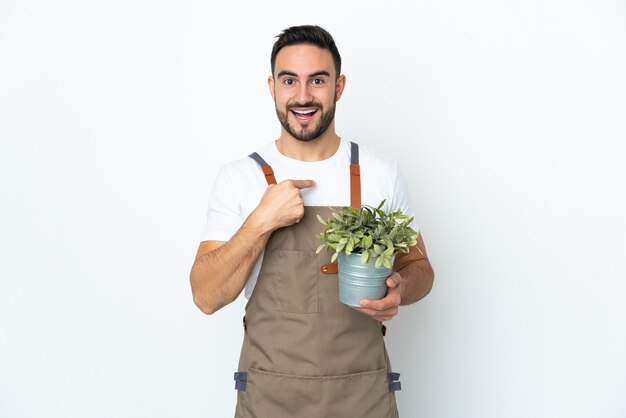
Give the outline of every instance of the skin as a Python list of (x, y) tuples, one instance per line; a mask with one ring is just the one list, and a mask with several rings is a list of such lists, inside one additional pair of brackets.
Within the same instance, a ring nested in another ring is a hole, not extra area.
[[(336, 77), (332, 57), (329, 51), (310, 45), (291, 45), (283, 48), (277, 55), (274, 72), (275, 76), (268, 77), (268, 86), (276, 108), (277, 113), (285, 113), (287, 123), (302, 135), (316, 130), (322, 123), (325, 113), (331, 112), (342, 95), (346, 81), (345, 76)], [(304, 141), (297, 138), (281, 123), (281, 134), (275, 143), (280, 152), (288, 157), (304, 161), (317, 161), (329, 158), (337, 151), (341, 140), (335, 131), (334, 117), (328, 125), (327, 129), (314, 138)], [(294, 114), (294, 110), (310, 110), (313, 108), (317, 110), (310, 121), (301, 121)], [(307, 105), (314, 102), (314, 106)]]
[(434, 279), (434, 272), (426, 254), (423, 238), (420, 233), (417, 240), (417, 245), (412, 247), (410, 255), (398, 254), (394, 263), (394, 272), (388, 277), (386, 282), (388, 289), (386, 297), (380, 300), (364, 300), (360, 301), (362, 308), (354, 308), (380, 322), (391, 320), (398, 312), (399, 305), (409, 305), (419, 300), (430, 292)]
[[(281, 135), (276, 141), (277, 148), (284, 156), (304, 161), (317, 161), (329, 158), (338, 150), (340, 139), (335, 132), (334, 113), (335, 103), (341, 98), (346, 82), (345, 75), (337, 76), (330, 51), (311, 45), (293, 45), (282, 48), (277, 55), (273, 76), (268, 77), (268, 85), (281, 126)], [(205, 314), (211, 314), (235, 300), (244, 288), (249, 274), (274, 230), (292, 225), (300, 221), (304, 215), (304, 204), (300, 190), (315, 186), (314, 180), (294, 179), (268, 186), (258, 205), (239, 230), (228, 242), (218, 241), (205, 241), (200, 243), (190, 276), (194, 302)], [(384, 299), (376, 301), (361, 301), (362, 308), (356, 309), (378, 321), (387, 321), (397, 314), (399, 305), (412, 303), (424, 296), (430, 291), (434, 274), (427, 259), (423, 242), (420, 237), (418, 244), (424, 256), (420, 260), (401, 266), (397, 263), (399, 272), (395, 272), (387, 279), (388, 293)]]

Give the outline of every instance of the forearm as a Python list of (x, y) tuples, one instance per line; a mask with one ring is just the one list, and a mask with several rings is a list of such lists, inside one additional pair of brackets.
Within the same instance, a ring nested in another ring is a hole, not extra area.
[(416, 302), (428, 294), (432, 288), (434, 277), (434, 272), (427, 258), (412, 262), (397, 272), (401, 275), (401, 305), (407, 305)]
[(194, 302), (205, 314), (211, 314), (236, 299), (243, 289), (253, 267), (268, 241), (271, 231), (261, 231), (248, 223), (244, 223), (238, 232), (227, 242), (215, 249), (199, 256), (194, 263), (190, 276)]
[(400, 274), (401, 278), (401, 304), (406, 305), (411, 304), (419, 300), (428, 294), (432, 287), (434, 279), (434, 272), (428, 259), (425, 246), (421, 233), (417, 239), (417, 245), (410, 248), (409, 253), (401, 253), (397, 255), (394, 265), (394, 270)]

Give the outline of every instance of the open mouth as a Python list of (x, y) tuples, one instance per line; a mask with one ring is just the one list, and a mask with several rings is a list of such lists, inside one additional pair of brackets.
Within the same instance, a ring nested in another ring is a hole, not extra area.
[(317, 112), (319, 110), (316, 108), (292, 108), (290, 110), (297, 120), (301, 122), (306, 122), (310, 121)]

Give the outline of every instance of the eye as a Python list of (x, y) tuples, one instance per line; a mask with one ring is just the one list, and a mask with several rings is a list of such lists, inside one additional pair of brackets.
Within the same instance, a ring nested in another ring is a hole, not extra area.
[(324, 84), (325, 82), (325, 80), (320, 78), (318, 78), (311, 80), (311, 82), (312, 84), (320, 86)]
[(291, 86), (295, 84), (295, 80), (294, 80), (290, 78), (285, 78), (282, 82), (283, 84), (287, 86)]

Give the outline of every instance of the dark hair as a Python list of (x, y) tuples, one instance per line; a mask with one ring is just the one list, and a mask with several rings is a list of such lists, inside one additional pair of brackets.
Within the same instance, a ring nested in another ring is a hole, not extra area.
[(332, 55), (337, 77), (341, 74), (341, 58), (333, 37), (324, 29), (315, 25), (303, 25), (301, 26), (293, 26), (286, 29), (277, 37), (277, 41), (274, 43), (271, 55), (271, 67), (272, 75), (274, 75), (276, 56), (281, 49), (286, 46), (301, 44), (310, 44), (330, 51)]

